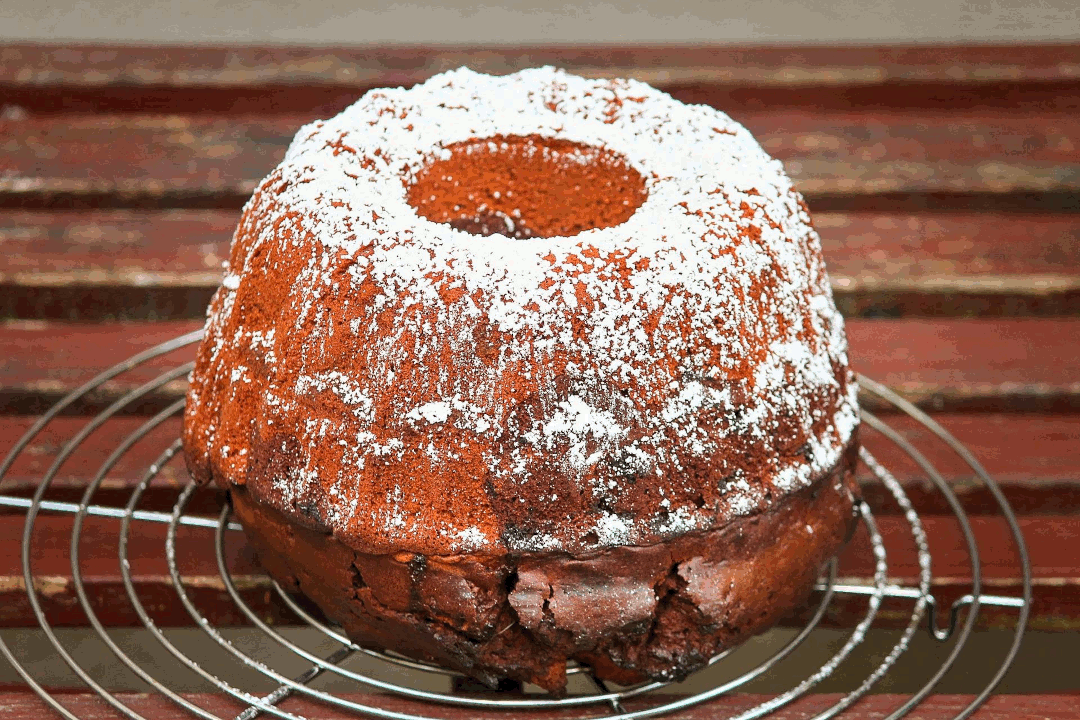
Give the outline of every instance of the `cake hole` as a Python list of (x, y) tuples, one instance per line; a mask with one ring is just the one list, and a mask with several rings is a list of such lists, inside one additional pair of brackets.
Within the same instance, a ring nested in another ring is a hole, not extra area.
[(351, 565), (350, 567), (352, 586), (355, 590), (360, 590), (366, 588), (367, 584), (360, 571), (355, 565)]
[(407, 189), (407, 200), (420, 216), (480, 236), (499, 234), (521, 239), (576, 235), (587, 230), (617, 226), (630, 218), (647, 197), (644, 178), (617, 152), (570, 141), (534, 136), (496, 136), (448, 145), (449, 157), (438, 159), (421, 169)]
[(505, 589), (508, 595), (514, 591), (519, 581), (519, 572), (514, 568), (507, 576), (504, 581)]

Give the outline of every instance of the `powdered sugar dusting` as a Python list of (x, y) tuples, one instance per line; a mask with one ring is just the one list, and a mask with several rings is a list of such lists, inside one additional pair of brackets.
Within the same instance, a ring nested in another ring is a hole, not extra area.
[(429, 423), (441, 423), (449, 418), (451, 411), (451, 405), (449, 402), (442, 401), (429, 403), (416, 407), (405, 416), (409, 419), (414, 420), (424, 419)]
[[(209, 373), (224, 373), (223, 348), (241, 346), (267, 368), (266, 423), (281, 422), (303, 401), (310, 421), (294, 429), (302, 459), (309, 448), (338, 447), (333, 464), (299, 463), (286, 496), (321, 493), (322, 518), (338, 535), (362, 544), (437, 537), (440, 551), (545, 550), (652, 542), (764, 510), (768, 487), (774, 498), (806, 486), (836, 465), (858, 422), (854, 383), (848, 381), (845, 335), (822, 265), (819, 240), (780, 163), (768, 157), (745, 129), (714, 108), (685, 105), (640, 82), (588, 80), (542, 67), (499, 78), (455, 70), (410, 89), (373, 90), (337, 117), (301, 128), (283, 161), (246, 208), (247, 238), (214, 303), (208, 326)], [(572, 141), (617, 152), (646, 179), (647, 199), (625, 223), (568, 237), (520, 240), (498, 236), (480, 238), (419, 216), (405, 199), (409, 180), (454, 143), (493, 136), (538, 136)], [(273, 252), (290, 253), (300, 268), (286, 280), (293, 315), (268, 311), (269, 321), (242, 321), (236, 297)], [(419, 509), (425, 489), (398, 477), (386, 488), (394, 463), (411, 467), (457, 467), (465, 480), (453, 490), (478, 509), (476, 518), (433, 519)], [(632, 496), (637, 507), (650, 498), (654, 511), (643, 515), (619, 506)], [(542, 520), (508, 523), (504, 505)], [(274, 220), (294, 211), (297, 232), (284, 232)], [(334, 395), (346, 410), (310, 401), (319, 393)], [(498, 339), (488, 354), (478, 353), (478, 333)], [(723, 480), (701, 488), (702, 466)], [(327, 310), (329, 299), (343, 304), (340, 319)], [(343, 343), (352, 349), (348, 364), (335, 354)], [(748, 452), (756, 459), (751, 469), (737, 460)], [(531, 382), (540, 389), (527, 395), (518, 390)], [(210, 429), (205, 443), (224, 444)]]
[[(567, 460), (571, 467), (580, 472), (592, 465), (602, 457), (626, 435), (627, 429), (619, 426), (613, 414), (590, 406), (577, 395), (570, 395), (566, 400), (558, 403), (556, 410), (542, 427), (533, 429), (523, 437), (532, 445), (543, 450), (553, 451), (562, 440), (570, 445)], [(593, 448), (588, 441), (593, 440)]]

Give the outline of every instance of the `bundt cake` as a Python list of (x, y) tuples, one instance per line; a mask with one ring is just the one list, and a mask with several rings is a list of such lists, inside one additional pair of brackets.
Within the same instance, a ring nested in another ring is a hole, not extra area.
[(806, 207), (778, 162), (769, 158), (745, 129), (714, 108), (686, 105), (638, 81), (584, 79), (545, 67), (498, 78), (456, 69), (409, 89), (376, 89), (334, 118), (305, 126), (244, 209), (221, 288), (212, 300), (188, 395), (183, 440), (191, 475), (223, 487), (267, 571), (287, 588), (305, 594), (358, 643), (440, 663), (488, 683), (511, 678), (560, 692), (568, 659), (587, 664), (601, 677), (620, 683), (680, 679), (720, 651), (766, 628), (805, 599), (823, 565), (843, 545), (854, 523), (857, 403), (844, 332)]

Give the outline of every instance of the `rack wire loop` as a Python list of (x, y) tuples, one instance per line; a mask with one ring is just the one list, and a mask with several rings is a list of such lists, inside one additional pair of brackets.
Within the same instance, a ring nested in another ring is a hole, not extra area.
[[(955, 718), (966, 719), (993, 691), (1016, 657), (1031, 611), (1031, 569), (1019, 524), (999, 487), (966, 448), (927, 415), (880, 383), (859, 375), (859, 387), (921, 424), (963, 460), (996, 500), (1018, 551), (1021, 597), (983, 594), (978, 545), (964, 509), (944, 477), (914, 444), (875, 414), (863, 410), (863, 423), (909, 457), (945, 499), (960, 528), (970, 562), (972, 590), (943, 609), (932, 593), (932, 559), (926, 530), (899, 480), (864, 447), (859, 460), (898, 504), (917, 550), (919, 578), (913, 587), (889, 582), (887, 550), (871, 508), (863, 501), (857, 508), (870, 540), (875, 560), (872, 578), (837, 580), (837, 561), (831, 561), (818, 585), (820, 596), (810, 619), (787, 643), (755, 667), (705, 691), (681, 697), (647, 700), (667, 683), (649, 682), (613, 689), (582, 666), (570, 665), (566, 672), (586, 678), (595, 691), (566, 697), (521, 694), (486, 696), (426, 690), (404, 683), (387, 681), (346, 667), (349, 659), (360, 654), (408, 672), (459, 678), (460, 673), (428, 663), (360, 647), (331, 625), (311, 614), (272, 580), (276, 600), (319, 638), (336, 646), (332, 652), (314, 653), (269, 624), (248, 604), (234, 582), (224, 548), (228, 534), (241, 529), (226, 505), (216, 518), (187, 512), (196, 485), (184, 485), (170, 513), (139, 508), (149, 486), (181, 451), (180, 439), (171, 439), (142, 474), (123, 508), (93, 501), (106, 476), (136, 444), (147, 441), (164, 422), (182, 413), (184, 400), (178, 399), (127, 435), (114, 440), (111, 452), (88, 483), (78, 504), (45, 498), (59, 471), (87, 440), (127, 407), (189, 372), (191, 362), (179, 363), (122, 396), (93, 418), (63, 445), (30, 498), (0, 494), (0, 508), (25, 513), (20, 562), (31, 611), (59, 658), (121, 717), (144, 720), (80, 664), (53, 629), (36, 588), (34, 529), (41, 513), (73, 516), (69, 555), (76, 600), (108, 651), (150, 689), (202, 720), (221, 718), (169, 685), (167, 669), (143, 667), (116, 642), (94, 608), (84, 582), (80, 546), (87, 517), (105, 518), (120, 521), (117, 557), (126, 598), (145, 630), (177, 663), (240, 704), (235, 720), (250, 720), (263, 715), (298, 720), (302, 717), (281, 707), (285, 699), (298, 695), (363, 716), (394, 720), (426, 720), (440, 717), (440, 708), (455, 707), (487, 712), (558, 711), (579, 710), (611, 720), (635, 720), (667, 714), (721, 697), (766, 674), (799, 649), (819, 625), (836, 596), (865, 597), (867, 610), (831, 659), (787, 691), (730, 719), (757, 720), (802, 697), (848, 659), (872, 628), (885, 598), (914, 601), (909, 619), (889, 653), (853, 688), (817, 717), (826, 720), (854, 706), (897, 662), (921, 626), (939, 641), (953, 643), (943, 663), (930, 670), (926, 684), (887, 716), (891, 720), (905, 716), (932, 691), (955, 663), (974, 627), (981, 606), (1017, 608), (1013, 642), (990, 681)], [(205, 637), (207, 649), (218, 648), (241, 667), (273, 682), (274, 690), (257, 692), (211, 673), (169, 640), (139, 596), (129, 559), (133, 526), (141, 522), (166, 526), (165, 555), (176, 598)], [(252, 629), (310, 666), (292, 677), (238, 648), (203, 615), (188, 592), (179, 564), (179, 527), (212, 532), (218, 571), (227, 596)], [(203, 337), (200, 330), (149, 349), (105, 371), (67, 395), (35, 422), (0, 464), (0, 489), (16, 461), (62, 411), (104, 384), (155, 359), (188, 349)], [(313, 680), (332, 674), (356, 685), (413, 701), (407, 713), (370, 703), (311, 687)], [(78, 720), (32, 673), (0, 636), (0, 652), (32, 690), (63, 718)], [(734, 652), (730, 649), (709, 660), (709, 666), (722, 662)]]

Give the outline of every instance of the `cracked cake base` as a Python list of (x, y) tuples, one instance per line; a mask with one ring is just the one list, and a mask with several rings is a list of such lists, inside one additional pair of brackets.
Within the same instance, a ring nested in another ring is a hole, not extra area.
[(853, 473), (855, 444), (834, 471), (758, 515), (742, 517), (714, 531), (685, 535), (656, 545), (617, 547), (579, 556), (562, 553), (432, 556), (408, 552), (376, 555), (357, 551), (320, 529), (304, 527), (254, 499), (243, 487), (230, 488), (233, 507), (266, 570), (286, 589), (302, 592), (361, 646), (389, 649), (461, 671), (493, 685), (505, 678), (529, 682), (556, 693), (565, 688), (565, 662), (573, 659), (591, 666), (600, 678), (622, 684), (650, 680), (678, 680), (705, 665), (712, 656), (771, 626), (808, 596), (825, 562), (845, 543), (854, 526), (857, 491)]
[(680, 678), (781, 617), (803, 599), (827, 558), (838, 550), (853, 523), (854, 488), (850, 481), (860, 415), (844, 332), (807, 207), (782, 169), (737, 122), (711, 107), (691, 106), (636, 81), (587, 79), (542, 67), (495, 78), (459, 68), (409, 89), (376, 89), (334, 118), (302, 127), (280, 165), (259, 185), (242, 214), (191, 377), (182, 436), (191, 477), (231, 490), (238, 516), (273, 576), (310, 597), (360, 643), (438, 662), (490, 683), (507, 677), (562, 691), (567, 659), (588, 663), (613, 682)]

